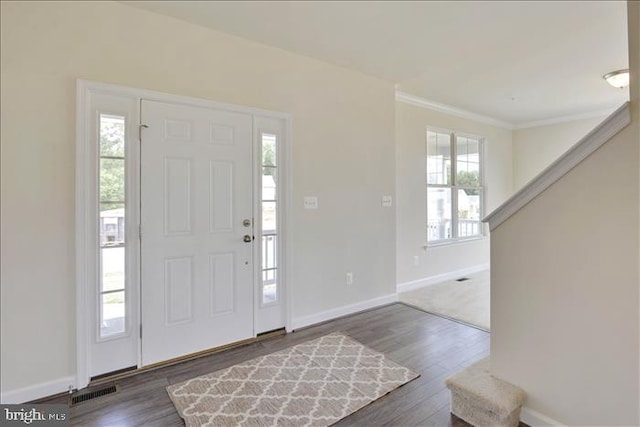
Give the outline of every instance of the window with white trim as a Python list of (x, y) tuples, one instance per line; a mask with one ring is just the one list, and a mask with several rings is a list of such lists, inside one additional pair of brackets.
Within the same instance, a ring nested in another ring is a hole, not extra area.
[(277, 174), (279, 161), (277, 153), (278, 135), (269, 133), (261, 133), (262, 168), (261, 185), (261, 216), (262, 224), (261, 229), (262, 287), (261, 305), (277, 303), (279, 299), (278, 290), (278, 225), (277, 217), (278, 213)]
[(100, 339), (126, 334), (126, 296), (127, 292), (125, 268), (126, 263), (125, 220), (126, 205), (125, 196), (125, 154), (126, 150), (125, 131), (125, 116), (105, 114), (99, 114), (99, 249), (100, 256), (99, 323), (100, 327), (99, 334)]
[(484, 138), (441, 129), (427, 128), (427, 157), (426, 166), (427, 188), (427, 244), (432, 245), (484, 237), (484, 229), (481, 219), (483, 215), (484, 196), (483, 175), (483, 150)]

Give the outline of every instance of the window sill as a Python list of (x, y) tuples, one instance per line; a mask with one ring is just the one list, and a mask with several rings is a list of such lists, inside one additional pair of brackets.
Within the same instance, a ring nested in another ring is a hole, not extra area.
[(485, 235), (481, 236), (469, 238), (453, 239), (436, 242), (426, 243), (421, 247), (426, 250), (430, 248), (437, 248), (447, 246), (451, 246), (484, 240), (488, 238), (488, 236)]

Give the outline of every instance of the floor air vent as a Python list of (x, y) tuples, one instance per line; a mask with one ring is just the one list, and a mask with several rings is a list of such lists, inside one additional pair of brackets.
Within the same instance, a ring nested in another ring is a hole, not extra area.
[(102, 396), (115, 393), (118, 391), (116, 384), (113, 383), (100, 386), (92, 387), (77, 392), (71, 395), (70, 407)]
[(457, 282), (461, 282), (466, 281), (471, 279), (464, 277), (462, 278), (456, 279)]

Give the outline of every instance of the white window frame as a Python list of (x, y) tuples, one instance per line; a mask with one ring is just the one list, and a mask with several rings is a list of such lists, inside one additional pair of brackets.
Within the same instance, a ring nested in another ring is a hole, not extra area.
[[(485, 214), (485, 199), (486, 195), (485, 170), (486, 162), (484, 149), (486, 142), (486, 138), (476, 135), (468, 133), (454, 131), (449, 129), (428, 126), (425, 133), (426, 160), (428, 157), (428, 132), (447, 133), (450, 137), (451, 175), (451, 184), (428, 184), (428, 177), (429, 172), (427, 162), (425, 162), (425, 180), (426, 222), (426, 234), (425, 239), (426, 243), (425, 247), (434, 247), (467, 242), (477, 240), (481, 240), (486, 238), (486, 229), (485, 225), (481, 220)], [(465, 137), (479, 140), (479, 171), (480, 187), (472, 187), (480, 189), (480, 234), (472, 236), (458, 237), (458, 190), (470, 187), (457, 185), (457, 137)], [(452, 234), (451, 238), (434, 241), (429, 241), (428, 220), (428, 188), (445, 188), (451, 190), (451, 226)]]
[[(139, 141), (132, 137), (138, 126), (139, 119), (137, 113), (123, 109), (118, 110), (108, 109), (98, 109), (97, 114), (93, 119), (97, 121), (97, 134), (98, 146), (96, 146), (96, 177), (98, 188), (96, 201), (97, 205), (96, 211), (99, 221), (100, 211), (100, 176), (101, 170), (100, 161), (102, 157), (100, 153), (100, 129), (102, 116), (123, 117), (125, 124), (125, 152), (124, 156), (125, 180), (124, 186), (125, 190), (125, 242), (123, 246), (125, 253), (125, 286), (123, 290), (125, 294), (125, 314), (124, 331), (102, 337), (99, 322), (103, 317), (102, 293), (100, 289), (100, 284), (104, 279), (101, 269), (102, 248), (100, 244), (99, 230), (97, 230), (97, 240), (98, 254), (96, 258), (97, 262), (96, 305), (97, 309), (94, 327), (97, 342), (104, 342), (130, 336), (135, 325), (138, 321), (131, 318), (137, 311), (131, 309), (138, 301), (137, 289), (131, 282), (138, 280), (136, 267), (138, 262), (137, 255), (139, 251), (139, 241), (136, 237), (137, 224), (139, 220), (139, 211), (136, 204), (138, 199), (137, 191), (138, 187), (137, 177), (130, 174), (139, 158)], [(86, 224), (91, 228), (97, 224)], [(93, 142), (90, 137), (89, 143)]]
[[(262, 241), (259, 246), (259, 253), (260, 275), (259, 280), (260, 286), (259, 307), (262, 308), (280, 304), (280, 297), (279, 280), (280, 273), (278, 267), (278, 259), (280, 255), (280, 250), (279, 221), (280, 215), (279, 208), (280, 208), (278, 187), (279, 181), (279, 154), (281, 142), (281, 137), (279, 132), (267, 130), (259, 129), (257, 135), (258, 139), (260, 171), (264, 167), (262, 163), (262, 142), (264, 135), (272, 135), (275, 137), (276, 175), (276, 195), (275, 200), (268, 202), (274, 202), (276, 206), (276, 229), (274, 235), (276, 239), (275, 252), (276, 265), (274, 275), (276, 283), (276, 298), (274, 301), (265, 303), (263, 298), (264, 296), (264, 278), (263, 280), (264, 268), (262, 262), (264, 254), (262, 250)], [(259, 233), (256, 239), (260, 238), (261, 241), (264, 236), (264, 232), (269, 230), (263, 230), (262, 225), (262, 206), (264, 202), (262, 191), (263, 187), (262, 178), (263, 174), (257, 174), (260, 179), (260, 185), (258, 186), (259, 196), (256, 200), (260, 206), (256, 215)]]
[(292, 164), (291, 135), (291, 123), (276, 117), (258, 116), (254, 119), (255, 152), (254, 157), (256, 166), (255, 183), (255, 189), (257, 197), (256, 209), (254, 213), (255, 223), (255, 238), (262, 240), (262, 134), (276, 135), (276, 151), (278, 179), (276, 181), (277, 237), (276, 252), (278, 259), (276, 274), (277, 278), (277, 301), (263, 303), (262, 244), (254, 245), (255, 250), (254, 257), (261, 262), (254, 263), (256, 289), (254, 311), (256, 330), (258, 334), (281, 328), (279, 318), (284, 317), (286, 332), (292, 332), (291, 313), (292, 290), (290, 282), (292, 262), (286, 260), (292, 255), (291, 249), (292, 245), (291, 234), (286, 228), (292, 207), (291, 201), (292, 187), (290, 168)]
[[(195, 98), (123, 86), (78, 79), (76, 83), (76, 142), (75, 189), (76, 297), (76, 374), (74, 388), (85, 388), (90, 382), (89, 365), (90, 361), (89, 348), (93, 332), (92, 317), (87, 308), (90, 289), (96, 289), (98, 277), (96, 224), (98, 187), (97, 180), (97, 159), (91, 133), (91, 120), (95, 119), (90, 110), (91, 98), (94, 94), (110, 96), (135, 104), (139, 114), (139, 104), (142, 99), (213, 108), (250, 114), (254, 117), (266, 117), (284, 121), (282, 136), (287, 141), (280, 146), (280, 179), (278, 190), (280, 195), (279, 214), (279, 236), (280, 272), (279, 282), (280, 300), (284, 306), (285, 330), (292, 332), (292, 271), (293, 238), (288, 226), (293, 211), (291, 197), (293, 190), (291, 171), (292, 159), (292, 118), (291, 114), (223, 103), (206, 99)], [(140, 324), (140, 302), (138, 297), (140, 292), (139, 227), (139, 209), (129, 209), (127, 223), (130, 260), (127, 269), (129, 289), (136, 294), (129, 307), (130, 331), (136, 339), (139, 366), (141, 366), (141, 342), (137, 331)], [(135, 172), (128, 175), (128, 203), (131, 208), (140, 205), (139, 183)], [(137, 166), (129, 165), (130, 171), (139, 171), (139, 143), (135, 143), (136, 151), (130, 155), (128, 162), (133, 162)], [(139, 115), (131, 115), (131, 124), (137, 127), (139, 123)], [(253, 194), (259, 191), (254, 180)], [(118, 110), (110, 113), (122, 115)], [(256, 286), (262, 282), (255, 281)]]
[[(123, 93), (114, 86), (78, 80), (76, 99), (76, 204), (75, 208), (76, 230), (76, 375), (75, 388), (83, 388), (88, 385), (91, 377), (90, 364), (92, 345), (131, 338), (139, 353), (139, 338), (136, 332), (139, 322), (139, 268), (139, 241), (138, 237), (139, 215), (139, 185), (136, 173), (131, 173), (139, 162), (139, 141), (137, 137), (139, 118), (138, 100), (130, 93)], [(126, 260), (125, 280), (127, 284), (125, 314), (126, 325), (124, 333), (100, 338), (99, 321), (101, 307), (99, 303), (100, 264), (99, 232), (98, 227), (99, 213), (99, 148), (96, 143), (99, 139), (99, 119), (101, 114), (123, 116), (125, 120), (126, 145), (125, 152), (125, 196), (126, 224), (125, 228)]]

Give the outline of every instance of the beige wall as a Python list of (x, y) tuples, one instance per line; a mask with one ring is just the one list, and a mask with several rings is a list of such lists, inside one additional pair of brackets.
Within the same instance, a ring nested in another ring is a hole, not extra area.
[[(445, 246), (423, 249), (426, 239), (426, 187), (425, 179), (426, 126), (433, 126), (486, 137), (485, 149), (486, 213), (490, 212), (512, 194), (512, 158), (511, 143), (512, 131), (414, 106), (396, 102), (396, 159), (397, 179), (396, 183), (397, 215), (397, 280), (400, 284), (448, 273), (454, 271), (489, 263), (489, 240), (485, 239)], [(414, 256), (419, 256), (419, 265), (415, 266), (412, 261)]]
[[(395, 293), (395, 210), (381, 208), (381, 195), (395, 195), (394, 137), (394, 87), (392, 83), (141, 10), (110, 2), (1, 2), (2, 165), (1, 374), (3, 392), (75, 375), (74, 180), (75, 83), (80, 78), (291, 113), (293, 118), (293, 216), (289, 225), (293, 233), (293, 317), (297, 318)], [(320, 209), (314, 212), (301, 209), (304, 195), (318, 195)], [(354, 285), (344, 286), (345, 272), (354, 272)]]
[(640, 425), (639, 405), (640, 285), (640, 95), (640, 4), (636, 1), (629, 11), (629, 45), (632, 80), (631, 91), (632, 123), (582, 163), (492, 232), (491, 355), (492, 374), (523, 387), (528, 395), (525, 406), (567, 425)]
[(597, 117), (531, 128), (517, 129), (513, 131), (513, 155), (514, 191), (518, 190), (548, 166), (606, 118), (605, 115)]

